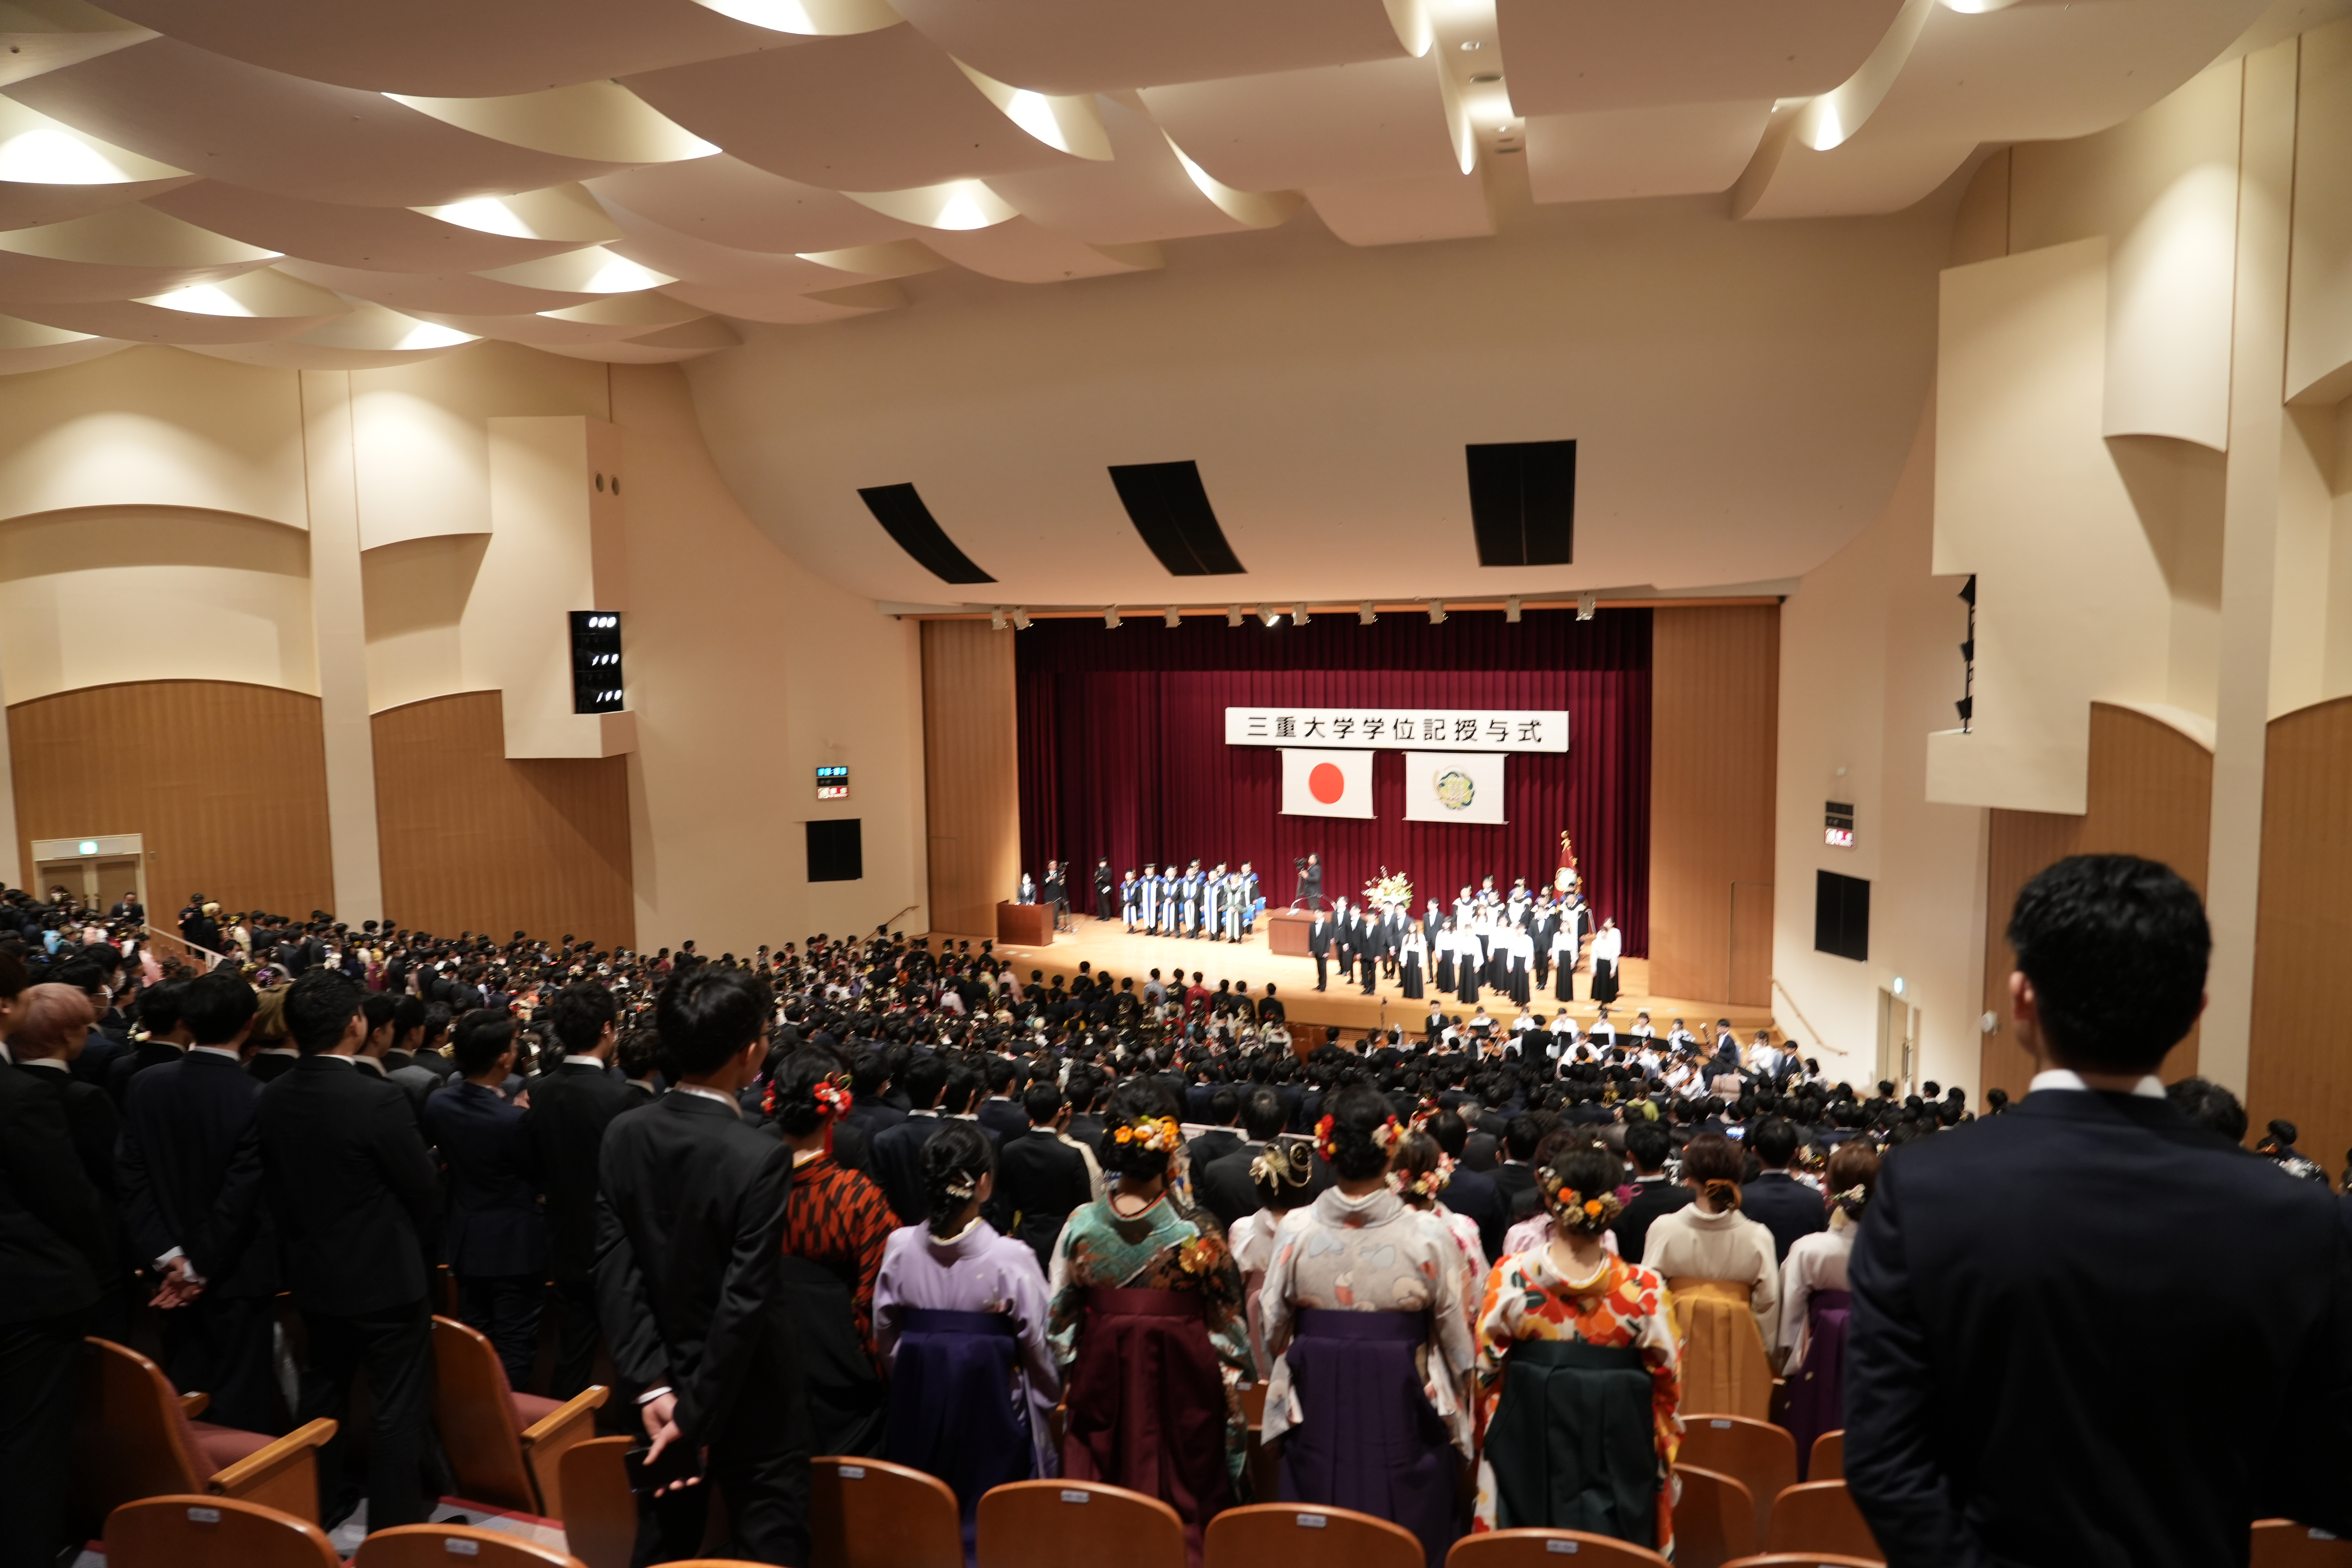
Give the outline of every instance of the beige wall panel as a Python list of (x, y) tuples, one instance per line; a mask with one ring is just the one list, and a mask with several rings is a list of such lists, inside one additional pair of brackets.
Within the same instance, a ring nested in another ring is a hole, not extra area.
[[(1767, 987), (1734, 995), (1733, 885), (1775, 883), (1774, 818), (1779, 685), (1779, 607), (1658, 609), (1654, 617), (1650, 923), (1651, 984), (1656, 993), (1761, 1006), (1772, 1001)], [(1759, 921), (1770, 905), (1754, 901)]]
[(2334, 1173), (2352, 1139), (2352, 1017), (2344, 1005), (2345, 955), (2352, 950), (2352, 910), (2343, 892), (2352, 882), (2352, 811), (2347, 811), (2346, 779), (2352, 776), (2352, 699), (2337, 699), (2270, 721), (2247, 1107), (2257, 1135), (2270, 1119), (2282, 1116), (2299, 1123), (2301, 1148)]
[(1017, 734), (1013, 640), (984, 621), (926, 622), (921, 626), (922, 691), (931, 925), (938, 931), (976, 937), (993, 937), (996, 903), (1009, 896), (1020, 879)]
[(2300, 41), (2293, 247), (2285, 385), (2290, 400), (2336, 403), (2352, 395), (2352, 17), (2305, 34)]
[[(2133, 854), (2168, 864), (2202, 894), (2207, 881), (2212, 765), (2211, 750), (2155, 717), (2098, 703), (2092, 708), (2087, 811), (2079, 816), (1995, 811), (1987, 875), (1984, 1008), (1995, 1014), (2000, 1027), (1983, 1042), (1983, 1081), (2020, 1097), (2032, 1070), (2011, 1025), (2008, 978), (2016, 962), (2004, 932), (2019, 890), (2041, 869), (2069, 854)], [(2168, 1081), (2197, 1072), (2200, 1032), (2194, 1029), (2167, 1058), (2160, 1073)]]
[(308, 527), (297, 374), (254, 367), (157, 346), (133, 349), (86, 363), (0, 380), (0, 518), (82, 507), (153, 505), (248, 514), (299, 529)]
[(375, 711), (472, 689), (465, 678), (460, 625), (488, 542), (487, 534), (456, 534), (415, 539), (367, 551), (362, 556), (371, 709)]
[(449, 935), (465, 929), (502, 937), (517, 930), (552, 939), (569, 931), (604, 944), (635, 946), (626, 763), (622, 759), (508, 760), (503, 751), (499, 693), (474, 692), (439, 698), (374, 714), (372, 725), (386, 915), (402, 925)]
[(149, 904), (156, 911), (174, 910), (192, 892), (202, 891), (229, 910), (265, 910), (301, 918), (332, 904), (332, 881), (320, 704), (316, 697), (270, 687), (205, 680), (152, 680), (76, 690), (10, 705), (7, 713), (21, 854), (34, 839), (120, 833), (142, 833), (148, 849)]
[(52, 512), (0, 522), (0, 666), (7, 702), (16, 703), (79, 688), (154, 679), (224, 680), (317, 693), (317, 673), (310, 598), (308, 541), (304, 534), (257, 518), (172, 507), (121, 506)]

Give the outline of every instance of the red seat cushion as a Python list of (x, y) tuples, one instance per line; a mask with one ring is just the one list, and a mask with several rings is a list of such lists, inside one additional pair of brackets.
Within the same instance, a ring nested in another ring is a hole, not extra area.
[(191, 1419), (187, 1424), (209, 1475), (219, 1471), (267, 1447), (276, 1439), (268, 1435), (250, 1432)]
[(524, 1393), (510, 1393), (509, 1396), (518, 1433), (527, 1431), (539, 1421), (562, 1407), (564, 1402)]

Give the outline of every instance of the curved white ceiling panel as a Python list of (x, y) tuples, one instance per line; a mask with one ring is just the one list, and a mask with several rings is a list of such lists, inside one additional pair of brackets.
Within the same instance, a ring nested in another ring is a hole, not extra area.
[(1466, 174), (1453, 171), (1409, 179), (1375, 181), (1310, 188), (1306, 195), (1327, 226), (1340, 238), (1355, 246), (1374, 246), (1488, 236), (1496, 230), (1483, 179), (1475, 170)]
[(1147, 89), (1143, 101), (1177, 146), (1215, 179), (1245, 191), (1291, 190), (1372, 180), (1433, 176), (1461, 171), (1453, 116), (1440, 66), (1433, 58), (1407, 58), (1266, 74)]
[(395, 272), (454, 272), (480, 270), (576, 249), (577, 239), (538, 239), (488, 233), (400, 206), (362, 206), (277, 195), (214, 181), (202, 181), (148, 199), (149, 206), (218, 234), (329, 265)]
[(1072, 163), (1064, 168), (991, 178), (989, 186), (1037, 225), (1093, 243), (1128, 244), (1201, 235), (1237, 232), (1264, 225), (1246, 222), (1218, 204), (1212, 179), (1191, 173), (1160, 128), (1140, 110), (1107, 98), (1100, 100), (1100, 116), (1115, 156), (1108, 162)]
[(945, 50), (1003, 80), (1040, 92), (1070, 94), (1381, 59), (1410, 52), (1381, 0), (898, 0), (898, 10)]
[(627, 171), (590, 182), (593, 193), (680, 233), (738, 249), (793, 254), (880, 243), (914, 235), (918, 230), (831, 189), (786, 179), (729, 155)]
[(1522, 116), (1775, 99), (1826, 92), (1857, 69), (1894, 21), (1903, 0), (1646, 0), (1635, 5), (1618, 0), (1497, 0), (1496, 9), (1512, 104)]
[(220, 282), (194, 285), (142, 300), (49, 304), (16, 304), (12, 307), (28, 319), (63, 329), (131, 341), (185, 344), (254, 342), (301, 336), (349, 312), (352, 306), (337, 294), (275, 270), (258, 270)]
[(58, 224), (0, 232), (0, 300), (56, 301), (138, 299), (200, 284), (217, 283), (268, 266), (280, 258), (278, 253), (230, 239), (136, 204)]
[(1552, 203), (1712, 193), (1731, 187), (1754, 155), (1773, 109), (1769, 100), (1749, 102), (1689, 104), (1528, 117), (1525, 129), (1530, 187), (1536, 201)]

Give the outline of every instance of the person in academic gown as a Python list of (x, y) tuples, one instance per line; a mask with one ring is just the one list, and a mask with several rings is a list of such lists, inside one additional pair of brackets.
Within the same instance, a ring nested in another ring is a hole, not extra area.
[(1113, 895), (1117, 881), (1107, 859), (1099, 859), (1094, 872), (1095, 912), (1097, 920), (1106, 921), (1112, 918), (1114, 910)]
[(1119, 887), (1119, 913), (1125, 931), (1131, 935), (1136, 931), (1140, 912), (1141, 883), (1134, 871), (1130, 869), (1126, 875)]

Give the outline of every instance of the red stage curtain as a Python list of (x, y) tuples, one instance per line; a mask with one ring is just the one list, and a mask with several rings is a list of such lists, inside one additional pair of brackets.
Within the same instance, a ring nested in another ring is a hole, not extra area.
[[(1580, 624), (1570, 612), (1528, 610), (1518, 626), (1496, 613), (1454, 613), (1443, 626), (1396, 613), (1366, 628), (1349, 616), (1319, 616), (1305, 627), (1190, 618), (1175, 629), (1139, 617), (1113, 631), (1094, 619), (1040, 620), (1015, 637), (1024, 868), (1039, 876), (1049, 857), (1070, 864), (1074, 908), (1089, 907), (1094, 860), (1107, 855), (1118, 875), (1153, 860), (1252, 861), (1272, 904), (1286, 905), (1296, 888), (1292, 861), (1315, 849), (1324, 858), (1327, 894), (1354, 893), (1384, 867), (1411, 876), (1418, 906), (1493, 873), (1503, 889), (1517, 875), (1538, 888), (1553, 876), (1560, 830), (1570, 831), (1595, 910), (1618, 921), (1628, 954), (1646, 954), (1651, 750), (1651, 612), (1608, 609)], [(1223, 736), (1226, 706), (1350, 707), (1569, 710), (1572, 742), (1566, 755), (1513, 753), (1507, 765), (1507, 826), (1404, 822), (1402, 756), (1390, 750), (1375, 754), (1373, 821), (1280, 816), (1280, 759), (1276, 747), (1227, 746)]]

